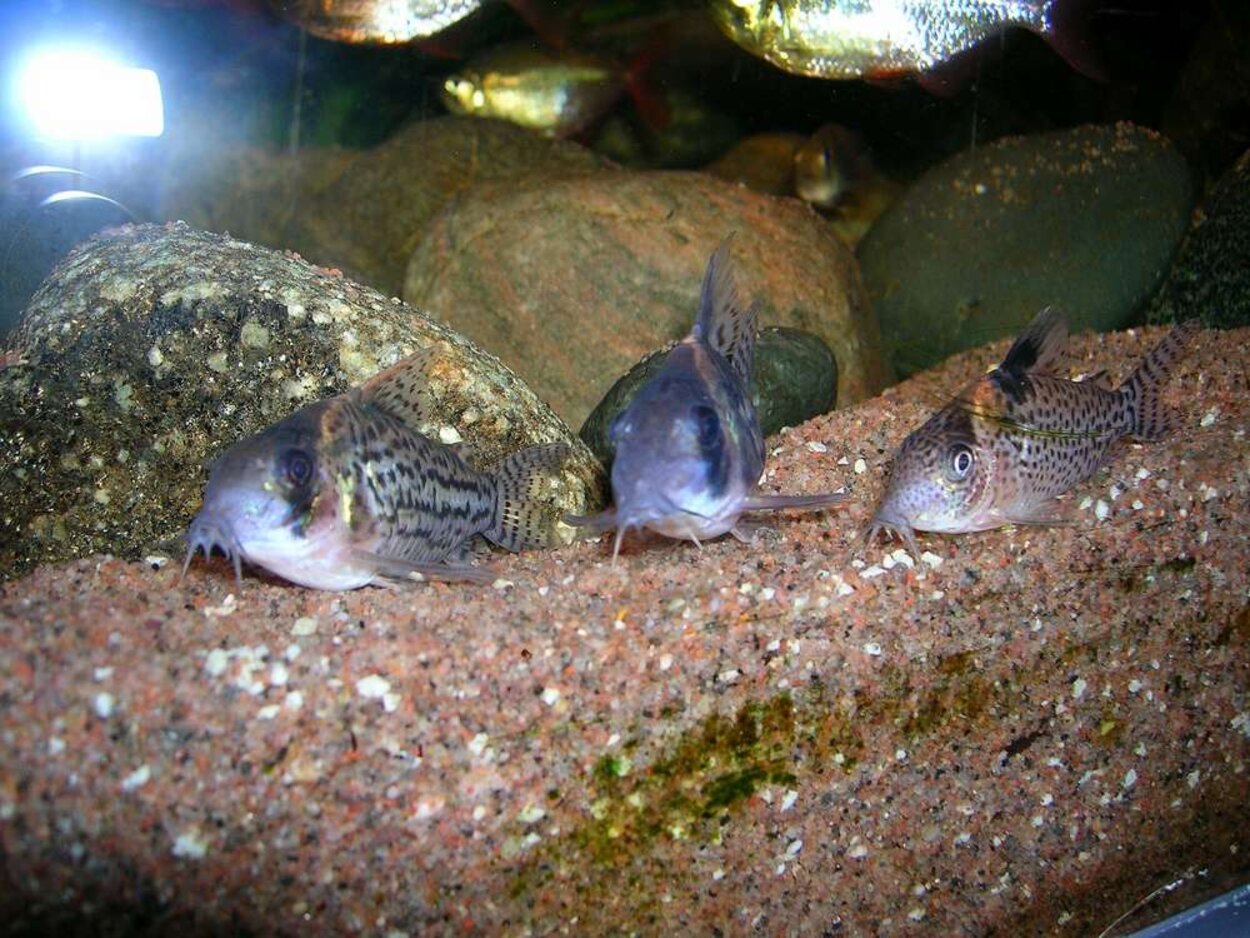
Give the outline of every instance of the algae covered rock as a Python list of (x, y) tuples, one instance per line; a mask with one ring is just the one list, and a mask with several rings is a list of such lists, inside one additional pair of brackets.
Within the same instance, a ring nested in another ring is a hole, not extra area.
[(345, 390), (414, 351), (438, 343), (441, 351), (429, 380), (436, 422), (423, 430), (435, 438), (467, 441), (466, 458), (480, 467), (526, 445), (564, 440), (574, 448), (552, 502), (553, 531), (561, 514), (601, 500), (599, 466), (570, 430), (504, 364), (421, 312), (293, 257), (181, 225), (118, 228), (77, 248), (41, 287), (13, 338), (15, 352), (27, 363), (0, 370), (0, 497), (4, 505), (0, 571), (13, 574), (35, 563), (104, 552), (128, 556), (175, 544), (199, 504), (210, 461), (229, 445), (312, 401)]
[[(829, 347), (817, 336), (799, 329), (768, 327), (760, 331), (755, 347), (754, 368), (750, 390), (764, 436), (769, 436), (788, 426), (796, 426), (834, 407), (837, 382), (837, 363)], [(613, 385), (582, 426), (578, 434), (607, 468), (611, 465), (614, 449), (608, 435), (608, 429), (614, 417), (627, 408), (640, 388), (662, 365), (671, 344), (646, 356)]]
[(1091, 126), (1028, 137), (1006, 139), (954, 157), (921, 177), (880, 219), (858, 247), (864, 280), (896, 368), (905, 375), (937, 362), (956, 351), (1017, 332), (1044, 306), (1061, 307), (1075, 329), (1111, 330), (1129, 325), (1162, 278), (1187, 225), (1194, 195), (1186, 162), (1169, 142), (1153, 132), (1127, 124)]
[(741, 291), (762, 303), (761, 320), (811, 331), (831, 348), (837, 363), (837, 402), (846, 405), (876, 393), (891, 376), (881, 354), (877, 326), (863, 292), (854, 258), (824, 221), (802, 202), (759, 195), (700, 173), (625, 171), (550, 179), (525, 178), (505, 185), (482, 185), (462, 195), (432, 224), (409, 264), (404, 296), (508, 361), (564, 419), (578, 423), (594, 408), (612, 382), (648, 352), (689, 333), (708, 256), (727, 235), (736, 232), (731, 251)]
[(1250, 325), (1250, 151), (1247, 151), (1221, 179), (1208, 199), (1194, 226), (1186, 236), (1165, 282), (1151, 304), (1146, 317), (1151, 322), (1175, 322), (1196, 317), (1209, 327), (1228, 328)]

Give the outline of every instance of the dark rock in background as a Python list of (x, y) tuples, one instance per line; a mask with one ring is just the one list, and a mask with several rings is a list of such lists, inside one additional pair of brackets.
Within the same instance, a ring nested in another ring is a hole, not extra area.
[(1217, 184), (1204, 205), (1194, 226), (1186, 236), (1165, 282), (1151, 303), (1146, 316), (1150, 322), (1174, 322), (1197, 317), (1206, 325), (1221, 328), (1231, 328), (1250, 324), (1250, 153), (1249, 149)]
[(801, 202), (759, 195), (700, 173), (623, 171), (557, 179), (527, 177), (509, 183), (478, 186), (459, 197), (431, 226), (409, 264), (403, 296), (507, 360), (561, 416), (573, 423), (583, 421), (615, 379), (651, 350), (689, 333), (707, 260), (722, 239), (735, 232), (732, 255), (741, 291), (762, 303), (761, 324), (798, 327), (818, 335), (833, 351), (837, 364), (839, 406), (873, 395), (891, 377), (880, 351), (880, 337), (853, 257), (824, 220)]
[[(801, 330), (782, 327), (760, 329), (755, 348), (751, 393), (763, 434), (769, 436), (788, 426), (795, 426), (834, 408), (837, 383), (837, 363), (829, 347), (817, 336)], [(581, 427), (579, 435), (606, 468), (610, 467), (615, 452), (607, 431), (613, 418), (628, 406), (642, 385), (659, 369), (672, 344), (648, 355), (615, 382)]]
[[(422, 313), (294, 257), (181, 225), (126, 227), (78, 248), (40, 289), (14, 336), (14, 349), (27, 363), (0, 370), (0, 501), (3, 505), (0, 569), (8, 577), (36, 563), (106, 553), (130, 557), (176, 546), (201, 497), (209, 462), (227, 446), (315, 400), (346, 390), (417, 349), (439, 342), (445, 351), (430, 375), (437, 424), (422, 429), (435, 439), (469, 441), (466, 457), (480, 467), (531, 443), (566, 441), (576, 450), (553, 497), (552, 519), (601, 500), (599, 465), (568, 428), (502, 363)], [(573, 530), (558, 526), (566, 540)]]
[(1074, 329), (1110, 330), (1130, 325), (1163, 277), (1188, 222), (1193, 198), (1188, 166), (1174, 147), (1154, 132), (1125, 124), (1087, 127), (1001, 141), (960, 154), (925, 174), (885, 213), (858, 247), (863, 276), (896, 369), (906, 375), (962, 349), (1017, 332), (1044, 306), (1057, 306), (1066, 313)]

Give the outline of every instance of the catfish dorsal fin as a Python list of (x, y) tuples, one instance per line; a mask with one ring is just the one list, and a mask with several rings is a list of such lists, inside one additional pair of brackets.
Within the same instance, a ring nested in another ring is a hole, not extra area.
[(999, 366), (1000, 370), (1016, 376), (1031, 374), (1050, 374), (1059, 370), (1067, 345), (1067, 323), (1062, 313), (1052, 307), (1046, 307), (1037, 314), (1026, 330), (1014, 343)]
[(416, 430), (432, 422), (432, 402), (429, 396), (429, 371), (442, 352), (441, 345), (437, 343), (418, 351), (373, 376), (352, 392), (360, 402), (375, 406)]
[(744, 303), (735, 284), (729, 252), (732, 234), (720, 244), (709, 260), (702, 286), (699, 309), (691, 334), (698, 340), (705, 342), (727, 359), (734, 371), (745, 383), (749, 383), (751, 377), (758, 316), (758, 305)]

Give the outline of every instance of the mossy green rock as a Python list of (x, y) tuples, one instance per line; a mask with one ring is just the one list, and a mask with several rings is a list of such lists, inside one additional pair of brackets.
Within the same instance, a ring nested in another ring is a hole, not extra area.
[(1174, 322), (1197, 318), (1210, 327), (1229, 328), (1250, 325), (1250, 151), (1247, 151), (1219, 182), (1207, 201), (1194, 226), (1185, 239), (1166, 281), (1150, 305), (1147, 317), (1151, 323)]
[(433, 422), (422, 430), (435, 438), (468, 441), (468, 459), (481, 467), (525, 445), (565, 441), (574, 452), (550, 491), (552, 533), (561, 538), (573, 534), (560, 520), (563, 513), (602, 502), (600, 465), (566, 425), (502, 363), (419, 311), (283, 253), (180, 225), (122, 227), (77, 248), (38, 291), (12, 339), (23, 364), (0, 370), (0, 578), (37, 564), (101, 553), (132, 557), (177, 548), (186, 525), (199, 505), (210, 462), (226, 447), (314, 400), (340, 393), (420, 348), (440, 347), (429, 375)]
[(1188, 166), (1175, 148), (1156, 133), (1127, 124), (1091, 126), (1028, 137), (1006, 139), (955, 157), (924, 175), (885, 213), (859, 246), (860, 268), (896, 370), (907, 375), (936, 363), (955, 352), (1018, 332), (1043, 306), (1061, 307), (1074, 329), (1112, 330), (1129, 326), (1160, 283), (1187, 225), (1194, 199)]
[[(802, 330), (770, 326), (760, 331), (756, 344), (751, 394), (765, 437), (787, 426), (793, 426), (833, 409), (836, 397), (837, 365), (831, 349), (818, 336)], [(628, 407), (640, 388), (662, 365), (671, 344), (648, 355), (617, 381), (583, 424), (578, 434), (607, 468), (611, 465), (614, 449), (608, 436), (608, 427), (615, 416)]]

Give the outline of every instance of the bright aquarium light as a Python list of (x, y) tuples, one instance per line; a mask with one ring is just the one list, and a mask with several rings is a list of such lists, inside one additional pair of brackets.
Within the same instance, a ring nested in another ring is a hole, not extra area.
[(163, 105), (159, 80), (154, 71), (121, 65), (98, 53), (80, 50), (45, 50), (31, 55), (21, 67), (17, 80), (17, 99), (36, 135), (58, 139), (79, 140), (118, 136), (138, 136), (157, 137), (163, 133)]

